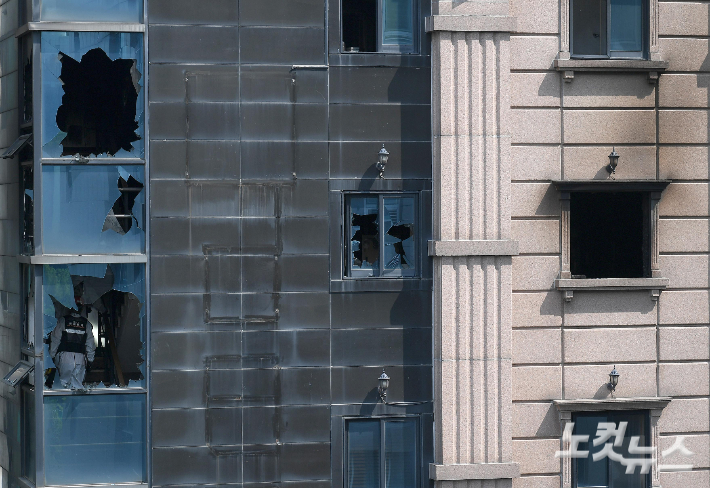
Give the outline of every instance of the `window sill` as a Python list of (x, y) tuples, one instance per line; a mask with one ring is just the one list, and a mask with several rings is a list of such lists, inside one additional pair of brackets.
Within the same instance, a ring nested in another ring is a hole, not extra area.
[(403, 277), (394, 278), (375, 277), (362, 279), (352, 278), (348, 278), (340, 280), (330, 280), (330, 292), (335, 293), (362, 292), (379, 292), (415, 290), (415, 291), (424, 290), (431, 290), (433, 283), (431, 279), (416, 277)]
[(574, 73), (578, 71), (583, 72), (619, 72), (623, 73), (634, 72), (644, 72), (648, 73), (649, 83), (656, 83), (660, 74), (668, 68), (669, 64), (667, 61), (657, 60), (627, 59), (556, 59), (554, 62), (554, 68), (558, 71), (563, 72), (563, 78), (565, 82), (571, 82), (574, 78)]
[(650, 290), (652, 300), (658, 300), (661, 291), (667, 287), (669, 283), (668, 278), (610, 278), (588, 279), (576, 279), (563, 278), (555, 280), (555, 287), (559, 290), (564, 291), (565, 300), (568, 302), (572, 301), (574, 291), (598, 291), (619, 290), (623, 291), (646, 290)]

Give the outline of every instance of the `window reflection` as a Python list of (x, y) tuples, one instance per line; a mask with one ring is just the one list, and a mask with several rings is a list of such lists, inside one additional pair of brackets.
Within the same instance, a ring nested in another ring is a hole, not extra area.
[(43, 251), (48, 254), (84, 254), (145, 253), (145, 211), (144, 170), (143, 166), (108, 166), (44, 165), (42, 169), (43, 175)]
[(45, 376), (45, 388), (81, 390), (114, 386), (144, 386), (145, 368), (144, 361), (145, 355), (144, 264), (78, 264), (74, 265), (45, 265), (43, 269), (43, 301)]
[(142, 23), (143, 17), (142, 0), (41, 0), (41, 21), (66, 21), (70, 22), (85, 21), (133, 22)]

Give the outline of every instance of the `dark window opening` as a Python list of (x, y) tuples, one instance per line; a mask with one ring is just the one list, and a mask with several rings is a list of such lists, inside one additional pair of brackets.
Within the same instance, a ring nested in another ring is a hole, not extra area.
[(22, 241), (23, 248), (22, 252), (25, 254), (32, 254), (34, 250), (34, 211), (33, 166), (30, 164), (22, 166), (22, 193), (23, 205), (22, 210), (23, 214)]
[(33, 98), (32, 75), (33, 68), (32, 67), (32, 59), (30, 55), (24, 67), (23, 82), (23, 112), (24, 122), (31, 122), (33, 118), (32, 110), (33, 112)]
[(571, 50), (573, 55), (583, 57), (612, 58), (644, 58), (648, 49), (648, 0), (571, 0)]
[(640, 466), (636, 465), (633, 473), (626, 474), (627, 467), (607, 456), (594, 462), (593, 455), (605, 449), (605, 442), (595, 446), (593, 442), (597, 435), (600, 423), (614, 423), (614, 429), (622, 429), (622, 422), (626, 423), (623, 435), (623, 440), (616, 445), (616, 437), (611, 438), (606, 442), (613, 444), (613, 451), (627, 459), (649, 458), (648, 454), (630, 452), (629, 448), (633, 437), (638, 437), (637, 447), (650, 447), (649, 425), (647, 412), (641, 411), (623, 411), (605, 412), (578, 413), (574, 414), (572, 419), (574, 423), (573, 435), (589, 435), (588, 441), (578, 443), (578, 451), (587, 451), (589, 456), (582, 458), (575, 458), (573, 463), (573, 488), (591, 487), (600, 488), (646, 488), (650, 486), (650, 473), (642, 474)]
[(377, 52), (377, 0), (342, 0), (342, 36), (344, 51), (349, 52)]
[(650, 260), (647, 242), (648, 228), (648, 215), (647, 194), (632, 192), (606, 193), (571, 193), (570, 208), (570, 264), (573, 278), (641, 278), (650, 276)]
[(136, 67), (136, 59), (117, 59), (112, 61), (101, 48), (90, 49), (79, 62), (60, 51), (59, 58), (62, 66), (60, 78), (63, 86), (62, 104), (57, 111), (56, 120), (58, 128), (67, 135), (61, 141), (63, 148), (61, 156), (78, 155), (85, 157), (102, 154), (114, 155), (120, 150), (130, 151), (134, 148), (131, 143), (140, 139), (136, 132), (139, 126), (136, 120), (136, 104), (140, 88), (138, 82), (141, 76)]

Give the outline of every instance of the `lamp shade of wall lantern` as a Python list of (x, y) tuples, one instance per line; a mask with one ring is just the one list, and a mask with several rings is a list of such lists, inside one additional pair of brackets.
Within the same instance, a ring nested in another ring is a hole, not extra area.
[(388, 160), (389, 152), (385, 148), (384, 143), (381, 149), (378, 154), (378, 160), (376, 164), (376, 167), (379, 172), (379, 177), (384, 179), (384, 173), (386, 165)]
[(614, 365), (613, 369), (609, 374), (609, 378), (608, 389), (613, 392), (618, 384), (618, 380), (620, 375), (616, 370)]
[(618, 162), (620, 155), (615, 151), (614, 147), (612, 151), (608, 156), (609, 160), (609, 164), (606, 168), (609, 173), (615, 173), (615, 170), (618, 164)]
[(390, 379), (383, 368), (382, 374), (378, 377), (378, 392), (381, 399), (383, 403), (386, 402), (387, 390), (389, 386), (389, 381)]

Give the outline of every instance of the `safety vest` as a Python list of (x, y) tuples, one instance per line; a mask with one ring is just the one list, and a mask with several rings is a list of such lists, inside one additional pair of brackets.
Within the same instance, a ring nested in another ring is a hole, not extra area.
[(60, 344), (58, 348), (58, 352), (71, 352), (84, 354), (86, 350), (85, 347), (87, 338), (86, 333), (87, 323), (87, 319), (77, 314), (64, 315), (65, 328), (62, 332)]

